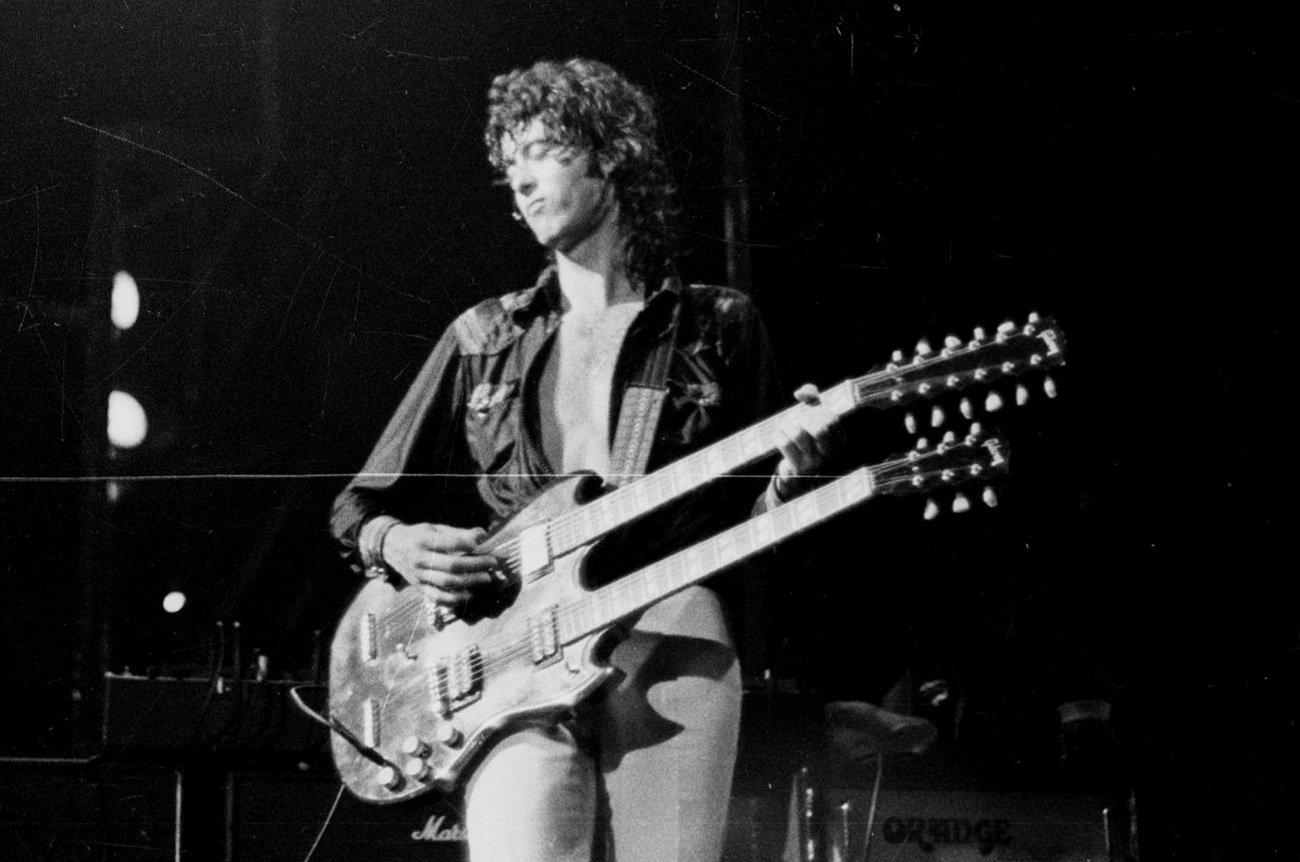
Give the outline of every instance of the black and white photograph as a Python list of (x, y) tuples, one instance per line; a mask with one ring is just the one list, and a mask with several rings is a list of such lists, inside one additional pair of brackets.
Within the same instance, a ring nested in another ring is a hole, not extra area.
[(420, 860), (430, 862), (1222, 862), (1300, 859), (1300, 615), (1286, 568), (1293, 388), (1284, 382), (1300, 210), (1300, 29), (1286, 3), (952, 3), (939, 0), (479, 0), (9, 0), (0, 11), (0, 857), (61, 862)]

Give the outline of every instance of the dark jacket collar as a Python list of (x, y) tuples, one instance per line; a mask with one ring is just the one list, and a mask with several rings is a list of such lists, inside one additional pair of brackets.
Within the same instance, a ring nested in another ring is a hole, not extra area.
[[(508, 301), (507, 309), (518, 326), (526, 328), (529, 320), (538, 316), (551, 316), (558, 317), (562, 310), (562, 299), (556, 266), (552, 263), (542, 270), (532, 287), (512, 295)], [(661, 332), (666, 332), (678, 312), (683, 286), (675, 268), (669, 267), (666, 275), (646, 300), (645, 318), (648, 325), (662, 320)]]

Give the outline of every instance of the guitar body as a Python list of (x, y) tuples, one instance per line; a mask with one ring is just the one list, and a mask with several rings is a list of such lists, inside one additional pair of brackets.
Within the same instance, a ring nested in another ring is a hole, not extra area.
[[(563, 646), (551, 626), (550, 609), (571, 603), (587, 591), (582, 584), (582, 566), (588, 546), (572, 552), (527, 577), (509, 572), (504, 598), (473, 620), (455, 619), (439, 624), (433, 607), (416, 588), (376, 579), (366, 583), (350, 603), (332, 640), (329, 689), (330, 715), (358, 737), (367, 751), (338, 734), (331, 734), (334, 760), (344, 784), (359, 798), (376, 803), (400, 802), (434, 788), (448, 791), (488, 742), (506, 728), (534, 720), (553, 720), (598, 689), (614, 671), (600, 663), (602, 631)], [(551, 487), (504, 525), (483, 544), (490, 551), (536, 523), (543, 523), (579, 505), (591, 478), (581, 476)]]

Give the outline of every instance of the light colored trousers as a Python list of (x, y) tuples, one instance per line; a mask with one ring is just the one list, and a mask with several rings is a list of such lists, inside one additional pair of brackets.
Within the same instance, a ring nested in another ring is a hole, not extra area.
[(737, 744), (742, 690), (739, 666), (716, 594), (694, 586), (648, 609), (613, 653), (610, 662), (626, 674), (619, 683), (582, 707), (581, 731), (565, 724), (521, 729), (499, 740), (475, 769), (466, 790), (466, 824), (472, 862), (588, 862), (594, 858), (610, 862), (717, 862), (721, 856)]

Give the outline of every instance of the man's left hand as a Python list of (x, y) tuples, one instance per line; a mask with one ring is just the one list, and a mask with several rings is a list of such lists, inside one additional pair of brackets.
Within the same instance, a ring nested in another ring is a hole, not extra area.
[(777, 447), (782, 457), (776, 469), (773, 488), (779, 500), (789, 499), (806, 489), (815, 473), (835, 448), (834, 433), (838, 416), (822, 403), (819, 389), (814, 384), (803, 384), (794, 394), (796, 399), (809, 409), (792, 412), (788, 420), (777, 428)]

